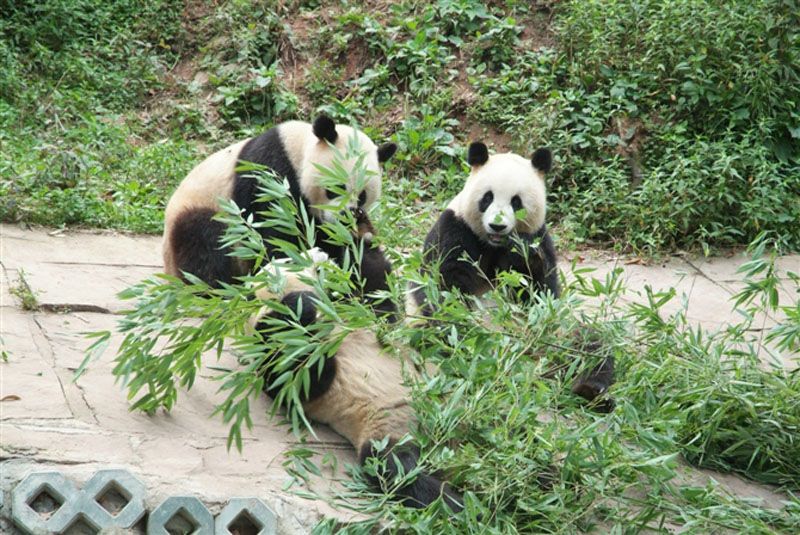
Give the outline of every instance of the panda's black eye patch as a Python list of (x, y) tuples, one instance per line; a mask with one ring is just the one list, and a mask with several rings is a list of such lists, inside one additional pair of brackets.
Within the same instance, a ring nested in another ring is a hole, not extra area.
[(365, 204), (367, 200), (367, 195), (366, 190), (364, 190), (359, 194), (358, 201), (358, 206), (362, 208)]
[(493, 201), (493, 195), (492, 191), (487, 191), (480, 200), (478, 204), (478, 208), (480, 212), (485, 212)]
[(337, 197), (337, 193), (330, 189), (326, 189), (325, 192), (326, 197), (330, 200), (331, 200)]
[(520, 195), (516, 195), (512, 198), (511, 203), (512, 209), (516, 212), (522, 209), (523, 205), (521, 199), (519, 196)]

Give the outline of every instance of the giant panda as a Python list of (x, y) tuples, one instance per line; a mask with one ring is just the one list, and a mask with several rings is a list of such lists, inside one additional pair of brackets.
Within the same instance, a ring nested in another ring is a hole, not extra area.
[[(423, 254), (423, 272), (431, 272), (438, 265), (440, 287), (449, 290), (456, 289), (465, 294), (479, 296), (491, 289), (501, 271), (513, 271), (523, 274), (528, 283), (522, 295), (530, 301), (538, 294), (548, 293), (557, 298), (560, 294), (555, 246), (546, 226), (546, 195), (545, 176), (552, 168), (552, 154), (548, 148), (538, 148), (530, 159), (511, 153), (489, 155), (488, 147), (483, 142), (472, 142), (468, 149), (467, 161), (471, 171), (461, 191), (452, 199), (426, 236)], [(578, 378), (572, 388), (575, 393), (591, 401), (604, 393), (613, 381), (613, 360), (607, 357), (594, 369)], [(407, 309), (411, 316), (432, 316), (434, 305), (426, 301), (426, 293), (422, 287), (411, 288)], [(613, 400), (605, 400), (597, 405), (600, 411), (613, 409)]]
[[(321, 370), (312, 370), (307, 394), (302, 400), (304, 413), (314, 421), (328, 425), (350, 442), (358, 453), (359, 463), (364, 465), (374, 458), (381, 459), (376, 477), (367, 475), (368, 482), (378, 490), (386, 491), (381, 482), (391, 485), (398, 474), (407, 474), (417, 466), (420, 456), (419, 447), (412, 442), (403, 440), (416, 422), (410, 402), (410, 389), (405, 381), (417, 379), (418, 375), (411, 361), (395, 358), (384, 349), (372, 331), (360, 328), (347, 334), (332, 357), (327, 358)], [(260, 300), (277, 300), (292, 312), (285, 314), (264, 308), (251, 322), (252, 327), (265, 338), (287, 328), (289, 322), (295, 322), (305, 329), (317, 320), (317, 301), (311, 287), (302, 280), (300, 274), (285, 270), (279, 260), (274, 260), (264, 268), (280, 274), (284, 282), (279, 292), (263, 287), (255, 292)], [(421, 472), (411, 482), (393, 490), (406, 506), (424, 508), (440, 497), (453, 512), (463, 509), (463, 497), (437, 475)], [(280, 388), (272, 386), (280, 374), (275, 371), (266, 371), (264, 392), (274, 399)], [(387, 447), (378, 451), (372, 442), (388, 439)], [(327, 255), (316, 253), (315, 262), (324, 261)], [(300, 356), (295, 364), (302, 365)], [(303, 274), (313, 276), (307, 269)]]
[[(363, 133), (346, 125), (336, 125), (333, 120), (323, 115), (316, 118), (313, 124), (299, 121), (284, 122), (255, 137), (241, 141), (213, 154), (194, 168), (180, 184), (166, 205), (163, 241), (164, 272), (180, 278), (183, 272), (191, 273), (213, 287), (232, 282), (235, 277), (247, 274), (251, 267), (227, 255), (227, 250), (220, 248), (219, 241), (225, 229), (224, 224), (212, 218), (219, 210), (218, 199), (232, 199), (243, 212), (244, 217), (252, 216), (258, 221), (259, 213), (268, 207), (257, 201), (258, 187), (256, 178), (236, 170), (239, 162), (250, 162), (265, 166), (287, 181), (292, 196), (316, 220), (316, 244), (341, 265), (346, 248), (332, 244), (326, 237), (319, 223), (336, 215), (319, 207), (333, 202), (337, 193), (321, 184), (320, 166), (331, 167), (338, 151), (342, 155), (354, 139), (363, 154), (363, 164), (367, 172), (362, 191), (355, 192), (356, 180), (353, 176), (346, 186), (351, 202), (348, 206), (358, 219), (379, 197), (381, 190), (381, 164), (391, 158), (396, 150), (394, 142), (377, 146)], [(384, 256), (366, 239), (364, 258), (358, 268), (364, 280), (364, 293), (387, 289), (386, 277), (390, 268)], [(268, 240), (278, 238), (296, 244), (297, 239), (276, 229), (259, 227), (269, 257), (276, 253)], [(360, 158), (351, 156), (341, 163), (350, 174)]]

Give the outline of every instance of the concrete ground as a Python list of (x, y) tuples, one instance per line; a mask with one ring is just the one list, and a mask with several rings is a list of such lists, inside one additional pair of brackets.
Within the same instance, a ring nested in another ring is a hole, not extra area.
[[(114, 328), (124, 305), (115, 297), (118, 292), (161, 269), (160, 237), (72, 231), (26, 230), (4, 224), (0, 229), (0, 336), (9, 361), (0, 363), (0, 499), (1, 512), (6, 514), (10, 491), (27, 472), (54, 468), (82, 483), (99, 468), (126, 468), (146, 483), (149, 508), (169, 495), (194, 494), (212, 508), (235, 496), (258, 496), (277, 513), (279, 533), (306, 533), (322, 515), (335, 515), (345, 520), (353, 513), (334, 511), (327, 503), (306, 501), (281, 490), (288, 478), (282, 466), (284, 452), (298, 443), (285, 427), (267, 420), (265, 397), (251, 404), (255, 428), (244, 435), (244, 453), (226, 450), (227, 426), (210, 414), (219, 398), (215, 383), (202, 376), (189, 393), (182, 392), (174, 411), (151, 416), (128, 412), (128, 402), (111, 374), (114, 344), (76, 384), (72, 374), (81, 362), (88, 344), (82, 333)], [(619, 265), (629, 288), (625, 300), (642, 299), (637, 293), (647, 284), (657, 288), (674, 287), (687, 297), (689, 319), (713, 330), (736, 318), (730, 297), (743, 285), (735, 269), (746, 260), (742, 255), (707, 259), (672, 257), (661, 263), (649, 265), (628, 262), (605, 253), (579, 253), (577, 267), (595, 266), (597, 278)], [(688, 478), (700, 481), (711, 476), (738, 494), (761, 498), (767, 505), (778, 506), (782, 497), (768, 488), (730, 476), (695, 470)], [(341, 466), (356, 460), (347, 441), (323, 427), (314, 449), (335, 453)], [(42, 308), (34, 313), (22, 310), (17, 299), (10, 294), (22, 273)], [(800, 256), (788, 256), (778, 261), (782, 277), (788, 269), (800, 273)], [(779, 296), (785, 304), (799, 298), (785, 288)], [(780, 318), (762, 317), (757, 324), (769, 329)], [(785, 355), (783, 365), (796, 368), (798, 362)], [(674, 310), (681, 304), (677, 298), (667, 309)]]

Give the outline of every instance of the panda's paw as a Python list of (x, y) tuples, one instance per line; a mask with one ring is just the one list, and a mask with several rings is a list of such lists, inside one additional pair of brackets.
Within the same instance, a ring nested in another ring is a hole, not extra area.
[(320, 264), (329, 260), (329, 255), (317, 247), (313, 247), (307, 251), (309, 257), (314, 265)]
[(575, 382), (572, 387), (572, 392), (590, 402), (588, 405), (590, 409), (603, 414), (610, 413), (615, 409), (616, 403), (613, 397), (606, 395), (608, 386), (603, 383), (590, 378), (583, 378)]

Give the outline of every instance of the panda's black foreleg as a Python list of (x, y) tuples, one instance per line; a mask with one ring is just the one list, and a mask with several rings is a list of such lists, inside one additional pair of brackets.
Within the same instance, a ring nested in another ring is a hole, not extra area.
[(537, 293), (548, 293), (556, 298), (560, 296), (556, 253), (553, 241), (546, 229), (544, 228), (534, 235), (520, 236), (521, 246), (527, 249), (524, 251), (514, 250), (510, 253), (508, 261), (508, 268), (523, 274), (529, 279), (530, 287), (525, 291), (524, 296), (528, 301), (532, 300)]
[(390, 290), (388, 280), (392, 268), (391, 264), (379, 247), (365, 244), (361, 261), (358, 267), (359, 275), (363, 282), (363, 290), (365, 302), (372, 307), (378, 316), (385, 317), (389, 322), (393, 323), (397, 321), (397, 306), (390, 298), (378, 297), (373, 296), (375, 292), (386, 292)]
[[(314, 293), (307, 291), (296, 291), (286, 294), (281, 301), (291, 312), (287, 314), (274, 311), (267, 315), (257, 323), (256, 328), (265, 338), (276, 332), (291, 328), (288, 322), (295, 322), (304, 327), (311, 325), (316, 320), (317, 308), (314, 302)], [(336, 371), (336, 365), (335, 358), (327, 358), (323, 367), (322, 372), (318, 374), (316, 370), (310, 374), (309, 396), (301, 398), (303, 402), (313, 400), (326, 392), (334, 379)], [(271, 366), (265, 374), (264, 390), (268, 396), (275, 398), (281, 387), (269, 388), (282, 372), (275, 371)], [(274, 320), (279, 320), (285, 324), (283, 326)], [(298, 366), (300, 357), (298, 357)]]
[(434, 312), (434, 308), (428, 301), (426, 292), (424, 286), (412, 286), (410, 289), (412, 297), (419, 310), (419, 314), (426, 318), (428, 318), (432, 316)]
[(461, 259), (446, 259), (440, 267), (440, 270), (443, 286), (449, 290), (456, 288), (466, 295), (479, 295), (487, 283), (486, 278), (475, 265)]
[(368, 443), (364, 445), (359, 453), (359, 460), (362, 467), (371, 459), (377, 459), (375, 475), (366, 474), (368, 482), (375, 488), (383, 492), (389, 492), (394, 491), (405, 506), (416, 508), (425, 508), (441, 496), (446, 505), (454, 512), (460, 512), (463, 508), (463, 498), (459, 493), (452, 489), (448, 483), (431, 474), (421, 472), (410, 481), (402, 483), (399, 488), (395, 488), (395, 480), (399, 474), (408, 474), (418, 466), (420, 455), (419, 447), (409, 442), (398, 446), (391, 444), (383, 451), (378, 452), (372, 444)]
[[(391, 264), (380, 247), (364, 241), (363, 253), (359, 262), (355, 267), (355, 276), (359, 279), (353, 282), (357, 289), (354, 293), (362, 299), (379, 317), (383, 317), (392, 323), (397, 322), (397, 306), (390, 298), (375, 297), (374, 292), (385, 291), (389, 290), (388, 278), (392, 268)], [(333, 244), (325, 240), (318, 240), (319, 247), (335, 262), (340, 266), (344, 265), (348, 247)]]
[[(439, 275), (441, 279), (441, 287), (449, 291), (456, 288), (466, 295), (479, 295), (487, 283), (477, 267), (463, 260), (449, 258), (444, 260), (439, 268)], [(439, 304), (430, 302), (424, 286), (416, 286), (411, 288), (411, 295), (419, 310), (419, 314), (426, 318), (432, 317)], [(426, 272), (424, 267), (422, 273)]]

